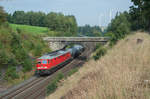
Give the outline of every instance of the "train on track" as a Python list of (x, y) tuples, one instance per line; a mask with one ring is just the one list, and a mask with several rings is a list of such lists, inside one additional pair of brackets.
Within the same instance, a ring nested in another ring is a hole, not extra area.
[(54, 72), (60, 68), (68, 63), (76, 57), (80, 55), (84, 50), (84, 47), (82, 45), (76, 44), (74, 45), (73, 45), (69, 47), (67, 46), (62, 49), (46, 54), (42, 56), (35, 61), (37, 61), (36, 68), (37, 68), (36, 70), (36, 74), (41, 75), (45, 75), (50, 74)]

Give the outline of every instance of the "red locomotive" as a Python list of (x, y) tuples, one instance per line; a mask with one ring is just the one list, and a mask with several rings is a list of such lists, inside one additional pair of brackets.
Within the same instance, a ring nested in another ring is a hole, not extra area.
[(67, 48), (62, 49), (48, 54), (44, 55), (41, 57), (37, 59), (37, 63), (36, 65), (37, 69), (36, 73), (40, 75), (49, 74), (50, 74), (63, 66), (69, 62), (75, 57), (79, 55), (83, 52), (84, 49), (83, 46), (79, 45), (76, 45), (72, 46), (73, 47), (67, 49)]

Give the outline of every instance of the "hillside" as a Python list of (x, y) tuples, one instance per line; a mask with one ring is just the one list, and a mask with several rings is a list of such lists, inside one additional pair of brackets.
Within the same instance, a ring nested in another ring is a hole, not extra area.
[(12, 29), (12, 30), (16, 32), (17, 30), (18, 29), (24, 32), (29, 33), (32, 35), (37, 36), (48, 36), (55, 37), (58, 36), (56, 37), (67, 36), (73, 36), (73, 35), (69, 33), (70, 34), (66, 33), (62, 32), (64, 31), (53, 31), (46, 27), (34, 26), (26, 25), (14, 24), (10, 24), (10, 26)]
[(61, 99), (59, 98), (68, 99), (149, 99), (150, 97), (149, 93), (150, 89), (149, 88), (150, 80), (149, 75), (150, 77), (150, 45), (149, 47), (150, 41), (150, 35), (149, 35), (145, 33), (136, 33), (132, 35), (131, 35), (120, 41), (111, 49), (109, 49), (107, 54), (99, 60), (97, 61), (91, 60), (84, 65), (79, 71), (70, 77), (63, 81), (61, 81), (61, 83), (59, 87), (54, 93), (47, 97), (47, 99)]
[(27, 25), (22, 25), (14, 24), (10, 24), (10, 25), (15, 32), (17, 30), (15, 29), (20, 29), (26, 32), (33, 33), (31, 34), (38, 35), (43, 35), (47, 33), (48, 33), (49, 29), (48, 31), (48, 28), (44, 27), (33, 26)]
[[(14, 83), (13, 81), (16, 79), (20, 79), (22, 80), (27, 78), (25, 74), (24, 76), (24, 73), (32, 71), (32, 70), (34, 66), (34, 59), (40, 56), (44, 53), (50, 52), (49, 46), (42, 40), (40, 35), (33, 35), (32, 33), (24, 31), (20, 29), (12, 29), (12, 28), (9, 24), (5, 23), (4, 24), (0, 26), (0, 85), (2, 85), (3, 81), (2, 83), (1, 80), (6, 80), (6, 84), (8, 81), (12, 81), (9, 83)], [(22, 75), (23, 77), (23, 78), (21, 77)]]

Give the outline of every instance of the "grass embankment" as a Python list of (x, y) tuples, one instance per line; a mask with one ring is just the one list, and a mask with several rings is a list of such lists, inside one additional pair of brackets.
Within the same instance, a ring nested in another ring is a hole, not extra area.
[(50, 95), (47, 99), (59, 99), (63, 97), (63, 99), (149, 99), (150, 97), (149, 93), (150, 89), (149, 90), (150, 84), (150, 52), (149, 54), (150, 48), (150, 35), (143, 33), (138, 33), (129, 36), (123, 40), (119, 41), (118, 44), (108, 51), (106, 55), (100, 59), (96, 61), (92, 60), (88, 62), (76, 73), (67, 79), (61, 84), (64, 84), (57, 89), (54, 93)]
[[(34, 66), (34, 58), (36, 58), (40, 56), (44, 53), (50, 52), (50, 50), (47, 44), (42, 40), (41, 35), (35, 35), (30, 32), (23, 31), (22, 29), (18, 28), (14, 29), (14, 27), (12, 30), (12, 26), (7, 25), (9, 24), (5, 24), (1, 26), (0, 27), (0, 70), (3, 69), (7, 70), (5, 71), (7, 72), (3, 75), (1, 74), (1, 70), (0, 73), (0, 75), (3, 76), (5, 80), (8, 82), (13, 83), (17, 82), (17, 83), (23, 79), (25, 79), (34, 73), (31, 72)], [(27, 73), (27, 75), (24, 75), (24, 73)], [(19, 66), (21, 70), (17, 70), (19, 69)], [(15, 68), (17, 67), (18, 69)]]
[(15, 32), (17, 28), (18, 29), (19, 29), (26, 32), (31, 33), (35, 35), (46, 35), (44, 34), (48, 33), (49, 29), (48, 31), (48, 28), (44, 27), (33, 26), (25, 25), (11, 24), (10, 25)]
[(38, 35), (39, 37), (39, 35), (42, 36), (49, 36), (54, 37), (69, 36), (73, 36), (71, 34), (69, 35), (66, 33), (56, 31), (52, 31), (46, 27), (40, 27), (36, 26), (24, 25), (14, 24), (10, 24), (11, 28), (15, 31), (18, 30), (18, 29), (27, 33), (29, 33), (36, 36)]

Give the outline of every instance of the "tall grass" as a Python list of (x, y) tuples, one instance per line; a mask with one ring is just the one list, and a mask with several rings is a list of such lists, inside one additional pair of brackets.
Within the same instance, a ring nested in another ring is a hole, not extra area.
[[(108, 53), (103, 57), (99, 60), (95, 62), (93, 59), (84, 66), (79, 71), (69, 78), (62, 84), (65, 86), (60, 87), (57, 91), (48, 97), (48, 99), (56, 98), (71, 99), (149, 99), (150, 97), (149, 93), (150, 89), (149, 89), (150, 64), (150, 45), (149, 47), (150, 41), (150, 37), (148, 34), (142, 33), (138, 33), (129, 36), (123, 40), (119, 41), (117, 45), (115, 46), (110, 50), (108, 50)], [(141, 39), (142, 42), (138, 43), (136, 40)]]

